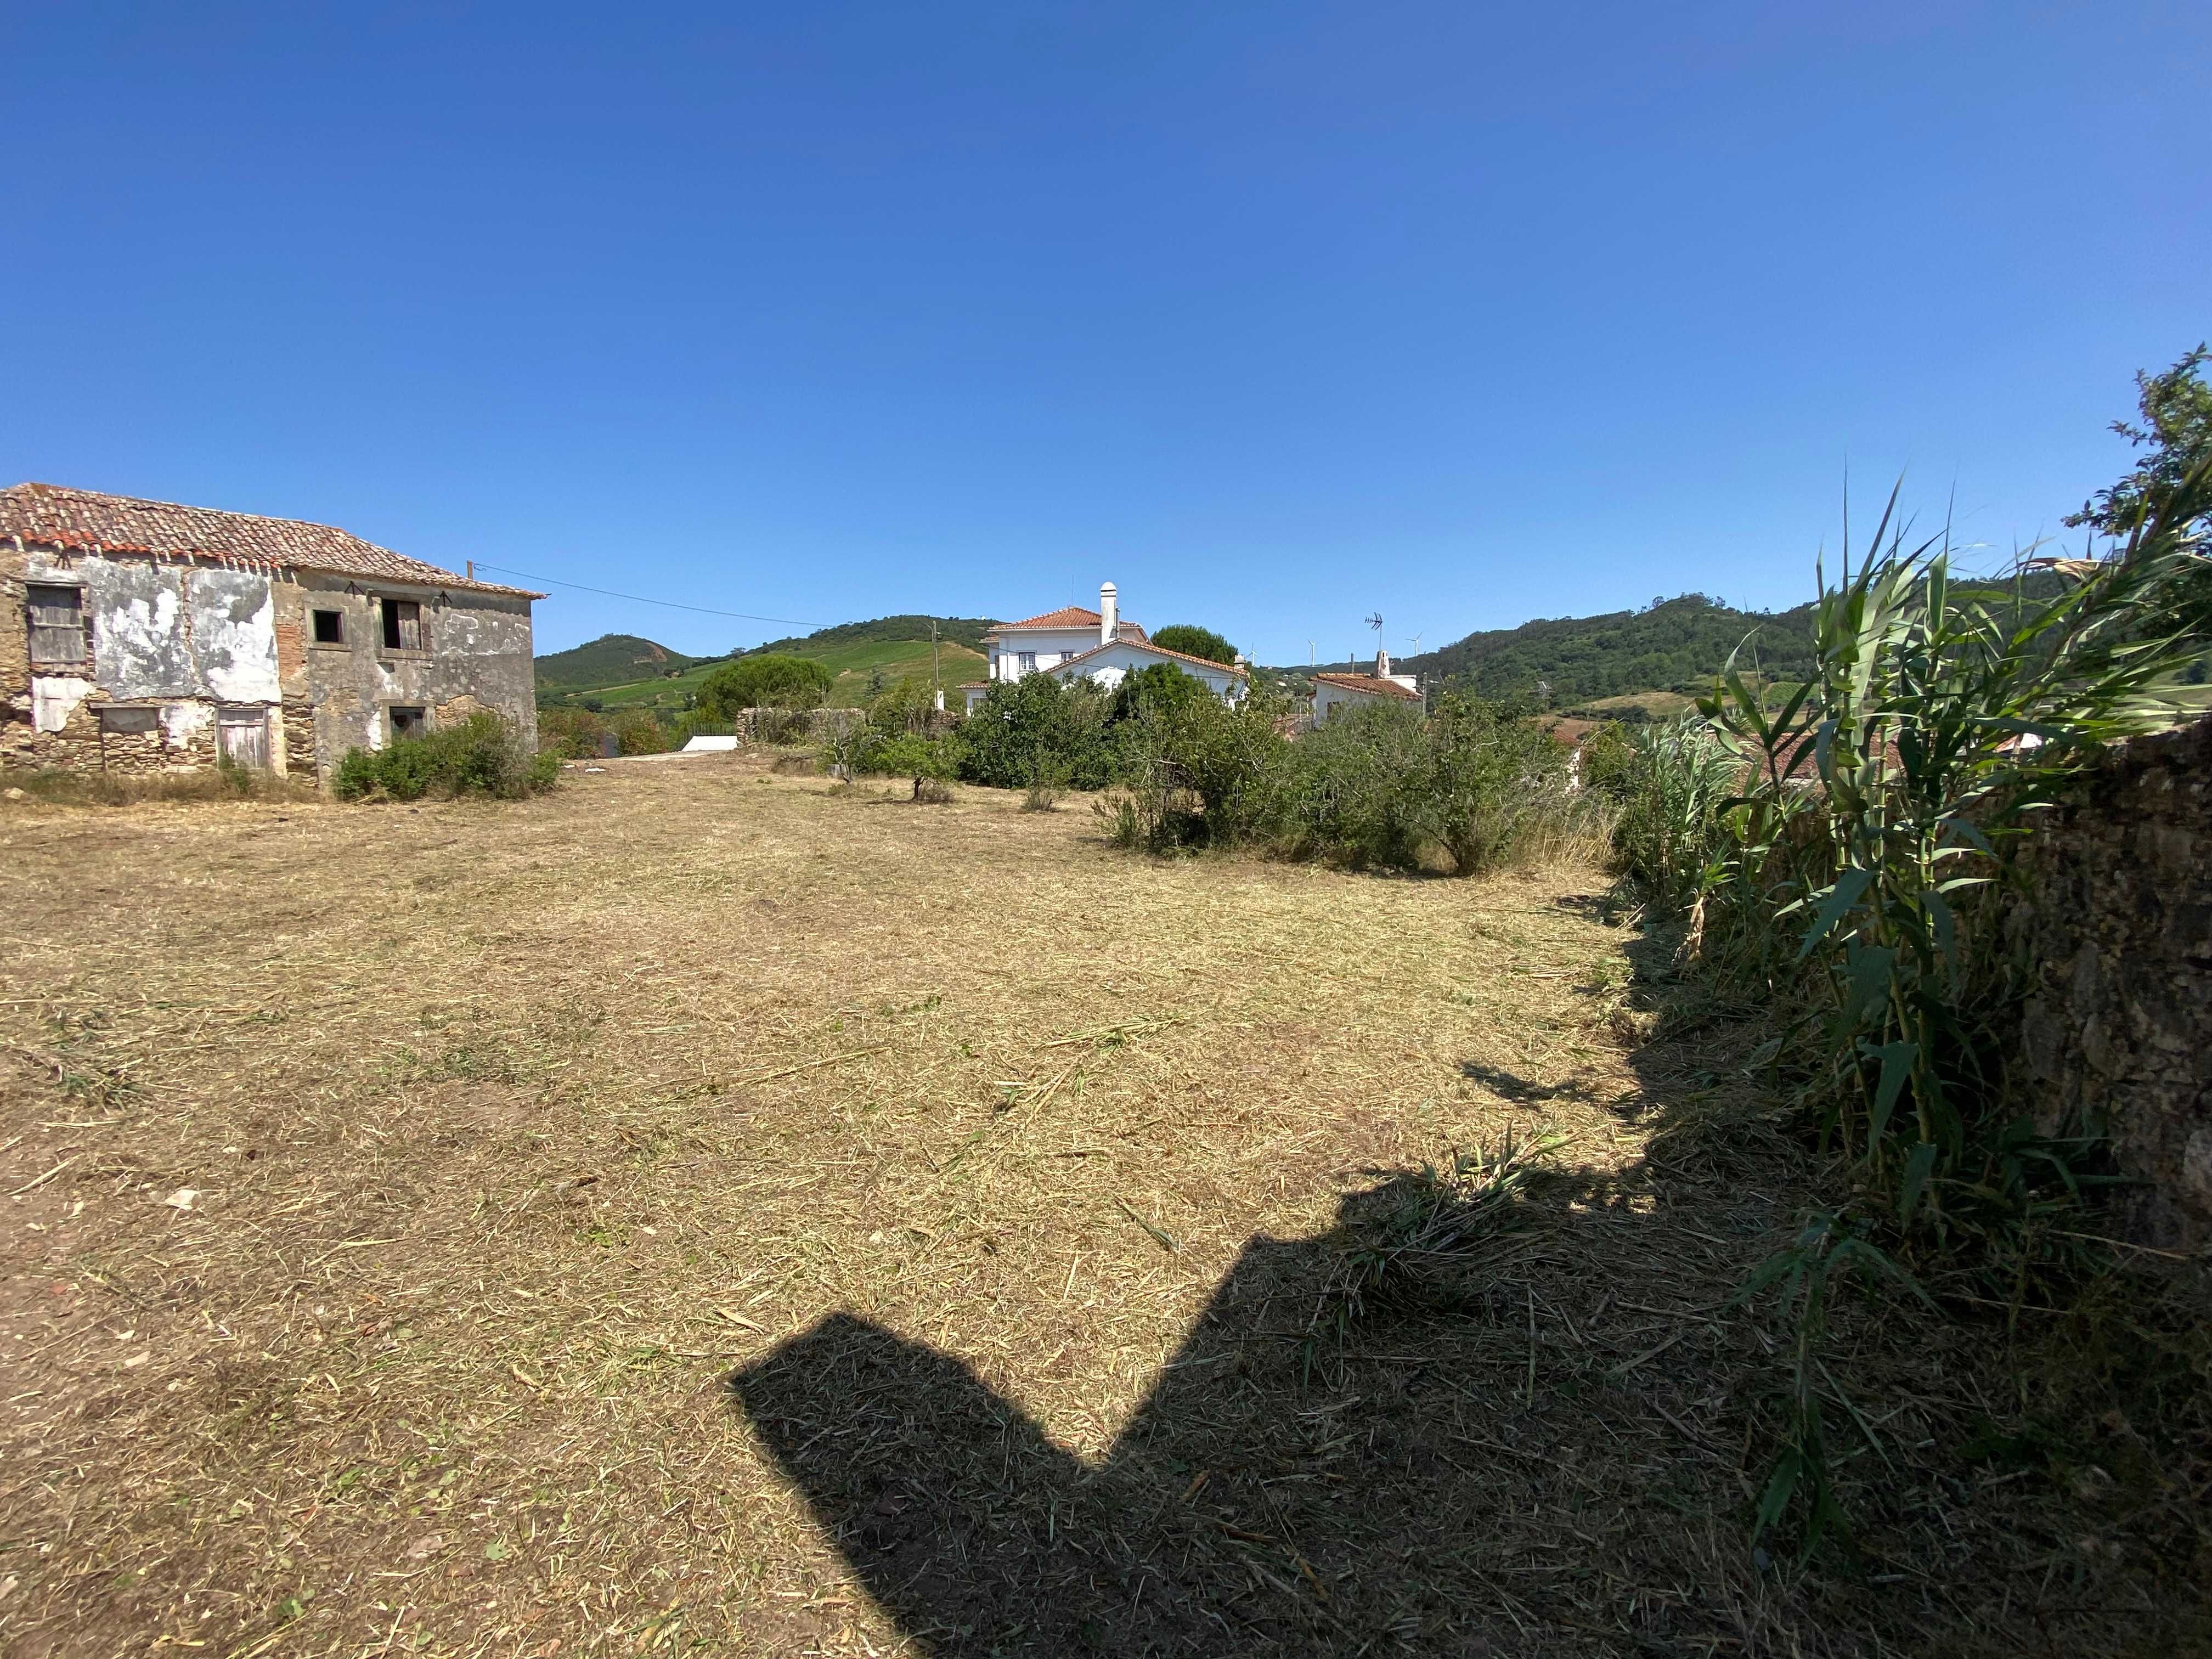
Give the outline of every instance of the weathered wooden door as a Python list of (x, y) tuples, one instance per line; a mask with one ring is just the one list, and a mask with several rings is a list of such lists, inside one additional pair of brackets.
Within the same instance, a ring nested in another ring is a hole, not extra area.
[(234, 765), (248, 769), (266, 770), (270, 767), (268, 720), (264, 710), (249, 708), (225, 708), (219, 710), (217, 722), (219, 752), (223, 760)]

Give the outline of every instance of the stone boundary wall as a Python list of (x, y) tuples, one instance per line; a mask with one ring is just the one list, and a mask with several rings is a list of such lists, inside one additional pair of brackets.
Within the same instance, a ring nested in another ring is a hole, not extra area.
[(2179, 732), (2137, 740), (2112, 752), (2038, 827), (2024, 854), (2031, 895), (2012, 918), (2034, 975), (2024, 1011), (2015, 1080), (2045, 1132), (2107, 1131), (2120, 1171), (2143, 1184), (2125, 1193), (2122, 1209), (2130, 1237), (2151, 1246), (2192, 1249), (2212, 1243), (2212, 720)]

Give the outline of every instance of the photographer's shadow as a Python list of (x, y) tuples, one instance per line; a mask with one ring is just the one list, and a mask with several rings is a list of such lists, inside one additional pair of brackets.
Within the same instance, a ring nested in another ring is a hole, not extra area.
[[(1250, 1242), (1109, 1456), (1095, 1467), (1054, 1445), (1038, 1424), (954, 1358), (846, 1314), (830, 1317), (734, 1376), (732, 1386), (768, 1448), (872, 1595), (917, 1644), (935, 1655), (1349, 1653), (1384, 1637), (1429, 1651), (1449, 1631), (1449, 1651), (1491, 1651), (1468, 1632), (1469, 1607), (1443, 1605), (1453, 1574), (1424, 1571), (1424, 1557), (1463, 1550), (1484, 1534), (1492, 1494), (1446, 1451), (1471, 1417), (1493, 1434), (1516, 1435), (1516, 1399), (1486, 1400), (1452, 1376), (1452, 1365), (1401, 1367), (1358, 1400), (1318, 1383), (1338, 1373), (1336, 1346), (1308, 1332), (1340, 1275), (1361, 1211), (1395, 1201), (1389, 1188), (1349, 1201), (1345, 1225), (1320, 1240)], [(1363, 1337), (1439, 1316), (1519, 1325), (1522, 1291), (1475, 1272), (1429, 1287), (1423, 1307), (1399, 1310), (1361, 1327)], [(1502, 1470), (1526, 1497), (1527, 1476), (1510, 1464)]]

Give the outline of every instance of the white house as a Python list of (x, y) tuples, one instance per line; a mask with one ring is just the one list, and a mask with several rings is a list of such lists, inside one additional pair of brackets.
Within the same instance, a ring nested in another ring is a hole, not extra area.
[(983, 636), (989, 659), (989, 679), (962, 686), (969, 713), (983, 702), (991, 681), (1018, 679), (1032, 672), (1046, 672), (1061, 679), (1090, 678), (1111, 690), (1128, 673), (1164, 662), (1198, 679), (1227, 703), (1241, 702), (1249, 689), (1249, 672), (1242, 664), (1226, 665), (1153, 646), (1141, 626), (1119, 619), (1115, 585), (1102, 583), (1100, 610), (1073, 606), (993, 628)]
[(1393, 673), (1387, 652), (1378, 650), (1375, 672), (1371, 674), (1322, 672), (1314, 674), (1314, 720), (1316, 725), (1325, 722), (1336, 709), (1376, 703), (1408, 702), (1425, 708), (1425, 702), (1415, 676)]

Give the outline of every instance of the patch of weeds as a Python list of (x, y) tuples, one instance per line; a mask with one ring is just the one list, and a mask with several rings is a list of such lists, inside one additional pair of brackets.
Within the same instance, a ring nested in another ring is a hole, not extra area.
[(1449, 1171), (1429, 1166), (1398, 1178), (1368, 1196), (1371, 1218), (1340, 1244), (1299, 1348), (1300, 1377), (1308, 1384), (1325, 1345), (1334, 1344), (1340, 1355), (1352, 1330), (1377, 1308), (1412, 1297), (1425, 1278), (1526, 1220), (1522, 1201), (1536, 1164), (1565, 1144), (1563, 1138), (1545, 1133), (1524, 1143), (1507, 1135), (1492, 1156), (1477, 1151), (1455, 1154)]

